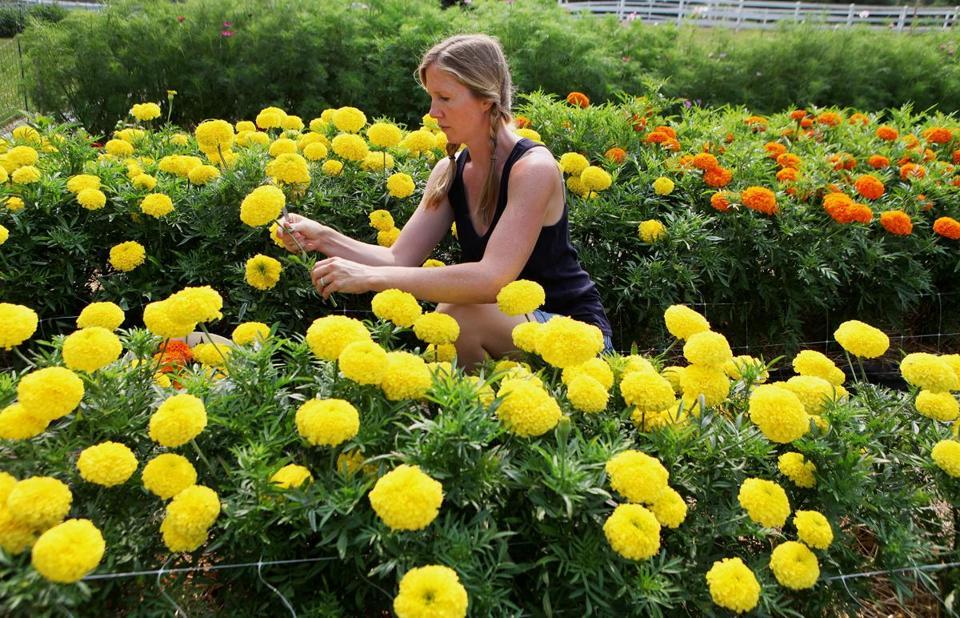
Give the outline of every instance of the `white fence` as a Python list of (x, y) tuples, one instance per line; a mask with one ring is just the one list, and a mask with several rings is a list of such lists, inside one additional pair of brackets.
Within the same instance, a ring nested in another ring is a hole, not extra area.
[(560, 5), (574, 12), (589, 12), (595, 14), (613, 14), (624, 20), (638, 20), (651, 23), (669, 23), (738, 28), (772, 28), (781, 22), (800, 23), (821, 27), (839, 28), (857, 26), (887, 29), (896, 31), (942, 29), (953, 28), (960, 16), (960, 7), (934, 7), (819, 4), (819, 3), (752, 0), (636, 0), (578, 1), (558, 0)]

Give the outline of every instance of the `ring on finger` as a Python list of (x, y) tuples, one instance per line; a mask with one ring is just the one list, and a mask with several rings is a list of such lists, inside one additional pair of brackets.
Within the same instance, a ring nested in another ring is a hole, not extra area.
[(320, 282), (321, 288), (325, 287), (326, 285), (324, 278), (324, 277), (321, 276), (320, 278)]

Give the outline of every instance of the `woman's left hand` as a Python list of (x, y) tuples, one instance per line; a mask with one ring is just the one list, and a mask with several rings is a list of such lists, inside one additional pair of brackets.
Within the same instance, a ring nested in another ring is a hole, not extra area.
[(337, 257), (332, 257), (316, 262), (311, 272), (312, 283), (323, 298), (327, 299), (333, 292), (339, 292), (356, 294), (371, 291), (374, 267)]

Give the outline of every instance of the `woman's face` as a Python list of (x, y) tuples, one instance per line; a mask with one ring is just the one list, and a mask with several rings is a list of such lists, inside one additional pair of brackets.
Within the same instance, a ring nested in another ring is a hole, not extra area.
[(429, 65), (425, 72), (425, 87), (431, 99), (430, 115), (437, 119), (439, 126), (446, 133), (449, 143), (468, 143), (489, 134), (489, 112), (492, 102), (477, 98), (469, 89), (450, 74), (433, 65)]

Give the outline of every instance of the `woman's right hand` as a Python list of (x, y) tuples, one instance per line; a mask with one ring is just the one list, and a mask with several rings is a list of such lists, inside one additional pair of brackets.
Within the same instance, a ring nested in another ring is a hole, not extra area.
[(277, 221), (279, 227), (277, 234), (287, 250), (293, 253), (299, 253), (301, 249), (297, 246), (297, 241), (306, 251), (318, 251), (320, 244), (320, 238), (323, 233), (325, 226), (313, 220), (298, 214), (291, 213)]

